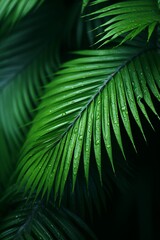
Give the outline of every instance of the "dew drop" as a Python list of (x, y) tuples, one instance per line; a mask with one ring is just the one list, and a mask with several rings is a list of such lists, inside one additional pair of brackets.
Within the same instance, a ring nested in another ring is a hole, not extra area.
[(100, 140), (96, 140), (96, 145), (99, 145), (100, 144)]
[(86, 148), (86, 152), (89, 152), (89, 148), (87, 146)]
[(115, 124), (118, 128), (119, 124), (118, 121), (114, 121), (114, 126)]
[(83, 136), (81, 134), (79, 137), (79, 140), (82, 140), (83, 138)]
[(77, 133), (78, 132), (78, 128), (75, 128), (74, 131), (74, 133)]
[(125, 105), (124, 107), (123, 105), (121, 109), (123, 110), (121, 111), (123, 111), (127, 110), (126, 109)]

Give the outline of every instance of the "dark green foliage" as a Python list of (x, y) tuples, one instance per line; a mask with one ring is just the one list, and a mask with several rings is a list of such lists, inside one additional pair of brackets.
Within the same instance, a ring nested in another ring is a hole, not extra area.
[[(22, 193), (16, 193), (16, 187), (12, 185), (12, 187), (1, 200), (1, 206), (4, 204), (6, 209), (12, 209), (12, 211), (5, 213), (5, 216), (0, 227), (0, 239), (34, 239), (59, 239), (63, 240), (68, 239), (76, 240), (77, 239), (81, 240), (86, 239), (96, 239), (96, 238), (82, 220), (68, 210), (63, 208), (61, 209), (56, 208), (51, 201), (46, 204), (41, 201), (32, 202), (34, 201), (34, 195), (28, 199), (23, 197)], [(6, 205), (6, 202), (9, 198), (9, 201)]]
[[(139, 236), (132, 236), (136, 239), (145, 240), (154, 240), (151, 224), (152, 195), (157, 191), (151, 179), (146, 187), (146, 171), (152, 180), (158, 168), (157, 161), (145, 161), (148, 155), (153, 155), (157, 148), (152, 147), (153, 137), (156, 144), (159, 136), (160, 69), (159, 36), (160, 11), (158, 5), (160, 1), (144, 0), (125, 0), (113, 1), (107, 0), (83, 1), (48, 0), (36, 1), (0, 0), (0, 7), (0, 154), (0, 188), (1, 192), (0, 205), (0, 240), (17, 239), (36, 240), (41, 239), (60, 239), (64, 240), (89, 239), (102, 239), (105, 231), (105, 239), (114, 239), (118, 237), (129, 238), (122, 226), (126, 221), (132, 209), (136, 208), (140, 228)], [(114, 233), (114, 228), (123, 234)], [(152, 167), (148, 171), (149, 163)], [(146, 198), (146, 205), (142, 204)], [(146, 222), (144, 216), (146, 208)], [(151, 190), (153, 185), (155, 190)]]

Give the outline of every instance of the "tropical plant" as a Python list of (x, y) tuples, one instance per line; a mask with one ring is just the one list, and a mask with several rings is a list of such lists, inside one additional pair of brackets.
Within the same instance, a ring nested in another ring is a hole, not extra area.
[[(157, 238), (158, 231), (154, 200), (156, 198), (156, 211), (158, 212), (159, 181), (158, 174), (158, 161), (150, 159), (157, 151), (159, 135), (160, 68), (159, 51), (159, 31), (160, 18), (159, 1), (153, 0), (92, 0), (75, 1), (55, 0), (20, 0), (0, 0), (0, 7), (0, 156), (0, 188), (1, 192), (0, 205), (0, 239), (6, 240), (13, 239), (35, 240), (40, 239), (69, 239), (74, 240), (81, 239), (105, 239), (116, 239), (120, 237), (131, 239), (152, 240)], [(133, 223), (137, 231), (133, 235), (134, 228)]]

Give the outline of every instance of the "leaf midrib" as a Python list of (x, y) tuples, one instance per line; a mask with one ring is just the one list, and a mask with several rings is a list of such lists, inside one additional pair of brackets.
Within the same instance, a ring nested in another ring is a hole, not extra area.
[(152, 47), (147, 47), (149, 48), (145, 48), (140, 51), (133, 56), (128, 59), (129, 60), (124, 61), (124, 63), (116, 69), (116, 71), (109, 76), (104, 82), (97, 92), (97, 93), (94, 94), (94, 95), (82, 109), (78, 114), (77, 116), (70, 124), (66, 129), (66, 130), (54, 144), (53, 148), (54, 147), (62, 140), (62, 139), (65, 135), (66, 134), (67, 134), (70, 129), (71, 128), (72, 128), (76, 121), (80, 118), (83, 113), (99, 94), (99, 93), (103, 91), (103, 90), (106, 86), (118, 72), (131, 62), (132, 60), (148, 51), (150, 51), (158, 48)]

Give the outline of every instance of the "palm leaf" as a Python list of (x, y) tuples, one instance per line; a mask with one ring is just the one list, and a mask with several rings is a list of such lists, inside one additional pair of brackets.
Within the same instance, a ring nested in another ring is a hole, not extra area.
[(33, 1), (23, 0), (20, 1), (16, 0), (1, 0), (0, 3), (0, 10), (1, 8), (0, 14), (0, 18), (4, 25), (6, 25), (6, 21), (10, 26), (10, 27), (14, 27), (12, 26), (18, 21), (24, 17), (33, 10), (37, 10), (37, 8), (45, 1), (43, 0), (31, 0)]
[(99, 3), (103, 3), (109, 0), (94, 0), (96, 1), (92, 1), (91, 4), (91, 5), (95, 5)]
[[(39, 107), (39, 111), (34, 120), (34, 124), (29, 133), (23, 149), (18, 167), (19, 176), (18, 180), (22, 188), (25, 184), (25, 189), (34, 192), (38, 187), (37, 196), (43, 189), (43, 194), (50, 193), (54, 185), (54, 193), (55, 199), (59, 194), (61, 198), (63, 192), (69, 171), (72, 171), (72, 188), (74, 189), (80, 162), (83, 161), (85, 178), (87, 182), (89, 177), (90, 159), (91, 148), (95, 149), (94, 150), (95, 159), (101, 183), (103, 177), (101, 173), (101, 151), (102, 139), (105, 145), (107, 154), (114, 172), (114, 164), (112, 154), (112, 149), (111, 126), (123, 155), (125, 156), (121, 133), (121, 127), (119, 123), (121, 119), (134, 148), (135, 146), (132, 133), (129, 114), (132, 115), (144, 137), (144, 133), (142, 127), (138, 107), (146, 119), (150, 123), (146, 108), (146, 105), (157, 115), (151, 96), (152, 93), (159, 101), (160, 96), (158, 89), (160, 85), (159, 80), (159, 65), (158, 61), (159, 55), (156, 51), (145, 49), (141, 49), (134, 47), (119, 47), (119, 48), (104, 50), (89, 50), (78, 52), (82, 57), (64, 63), (55, 80), (48, 85), (46, 92)], [(145, 68), (141, 63), (145, 61)], [(140, 100), (144, 99), (145, 104)]]
[(3, 213), (3, 217), (0, 221), (0, 239), (6, 240), (13, 239), (25, 239), (31, 239), (35, 240), (44, 239), (60, 239), (64, 240), (69, 239), (73, 240), (80, 239), (97, 239), (93, 233), (85, 223), (77, 216), (68, 210), (64, 208), (62, 209), (58, 209), (50, 202), (46, 205), (39, 201), (38, 201), (33, 204), (33, 196), (26, 203), (26, 199), (22, 197), (22, 193), (16, 193), (16, 189), (13, 185), (12, 188), (8, 189), (6, 193), (0, 201), (1, 207), (7, 201), (7, 207), (11, 209), (11, 211), (7, 213)]
[(87, 5), (88, 5), (89, 1), (90, 0), (83, 0), (82, 3), (82, 7), (81, 12), (83, 12)]
[[(122, 2), (107, 6), (100, 9), (89, 14), (89, 16), (95, 15), (96, 16), (91, 19), (105, 19), (105, 23), (100, 25), (98, 27), (103, 27), (103, 33), (102, 31), (100, 35), (102, 35), (98, 41), (96, 42), (101, 44), (101, 46), (115, 39), (121, 35), (126, 34), (125, 38), (121, 41), (124, 42), (130, 40), (137, 36), (137, 35), (145, 29), (148, 28), (148, 40), (149, 40), (156, 26), (160, 21), (160, 15), (159, 10), (157, 6), (156, 1), (149, 1), (151, 0), (143, 1), (139, 1), (135, 0), (137, 1), (132, 1)], [(97, 2), (92, 2), (95, 3)]]
[[(63, 13), (63, 7), (61, 10), (61, 4), (46, 3), (33, 15), (18, 23), (11, 33), (1, 40), (0, 49), (1, 54), (0, 59), (0, 109), (1, 127), (3, 130), (5, 136), (9, 151), (11, 151), (11, 158), (13, 157), (14, 153), (21, 145), (28, 128), (27, 124), (30, 122), (34, 114), (34, 109), (39, 101), (39, 97), (43, 91), (43, 85), (50, 80), (50, 76), (57, 68), (58, 64), (57, 59), (59, 55), (58, 51), (62, 36), (61, 32), (62, 23), (65, 17), (65, 13), (59, 22), (57, 13), (60, 9)], [(50, 22), (53, 22), (51, 26)]]

